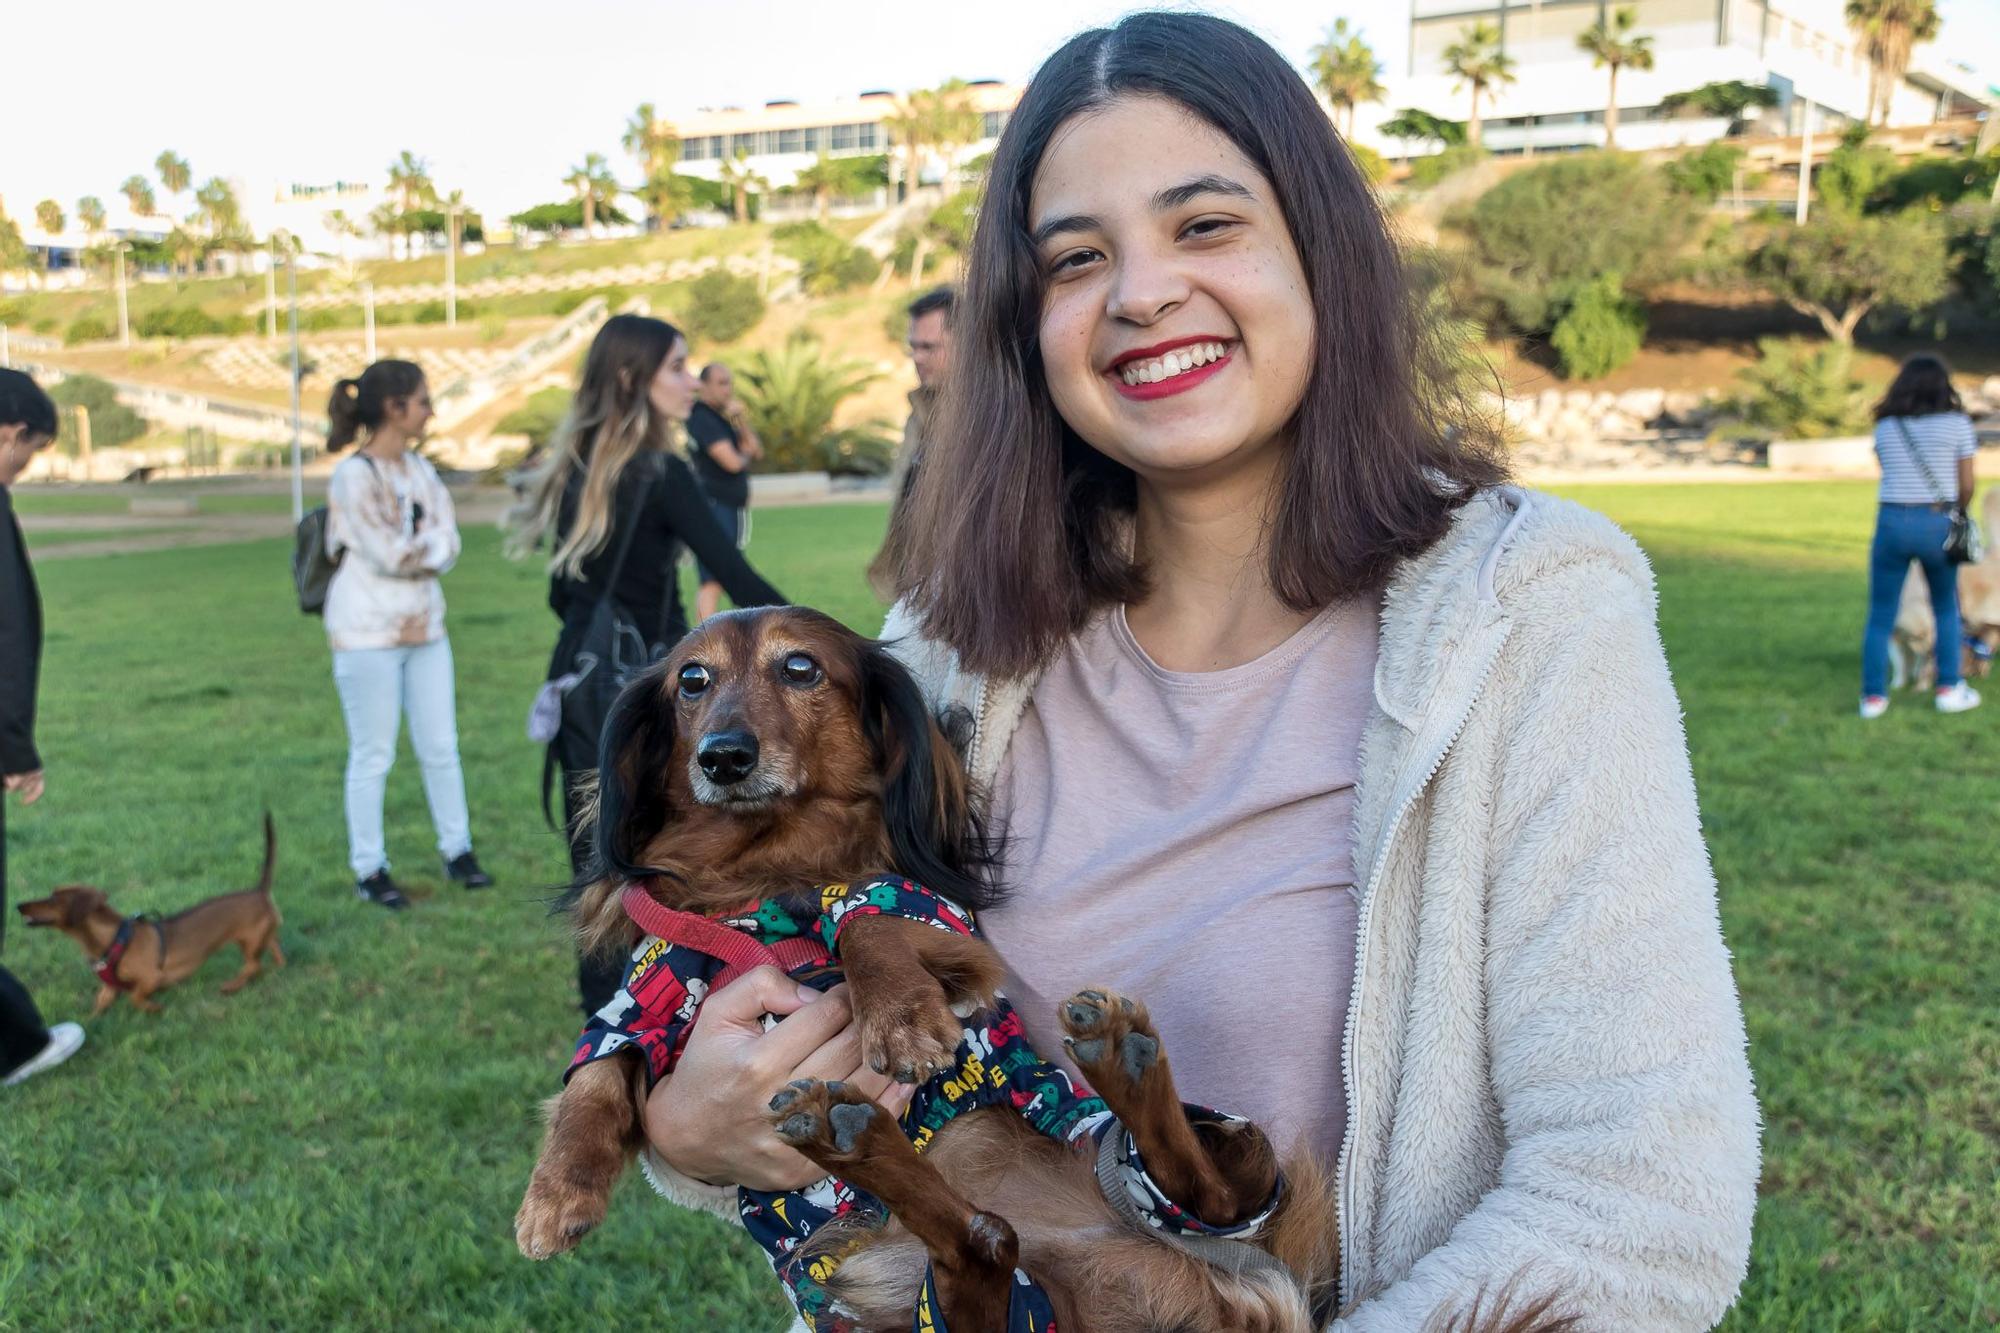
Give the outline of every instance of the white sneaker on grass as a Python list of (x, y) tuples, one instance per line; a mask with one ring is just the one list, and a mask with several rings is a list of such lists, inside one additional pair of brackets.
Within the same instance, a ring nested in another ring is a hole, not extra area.
[(1936, 690), (1935, 707), (1939, 713), (1958, 713), (1972, 710), (1981, 704), (1981, 695), (1965, 681), (1961, 680), (1951, 686)]
[(1859, 714), (1862, 719), (1869, 720), (1881, 717), (1887, 710), (1890, 702), (1887, 696), (1869, 695), (1863, 697), (1860, 704)]
[(37, 1055), (10, 1073), (0, 1082), (0, 1086), (13, 1086), (63, 1063), (81, 1047), (85, 1039), (85, 1032), (80, 1024), (73, 1022), (58, 1023), (50, 1028), (48, 1045)]

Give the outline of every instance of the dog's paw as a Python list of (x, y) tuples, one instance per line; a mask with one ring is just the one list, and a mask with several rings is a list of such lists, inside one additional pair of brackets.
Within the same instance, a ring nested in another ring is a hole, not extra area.
[(515, 1218), (515, 1236), (520, 1253), (531, 1260), (543, 1260), (573, 1249), (583, 1237), (604, 1219), (609, 1195), (598, 1191), (559, 1184), (538, 1176), (532, 1181)]
[(1138, 1089), (1161, 1062), (1161, 1045), (1143, 1005), (1106, 990), (1091, 989), (1077, 992), (1059, 1006), (1059, 1018), (1065, 1031), (1064, 1044), (1088, 1083), (1099, 1092), (1116, 1097), (1121, 1091)]
[(862, 1155), (872, 1136), (885, 1132), (901, 1137), (894, 1116), (847, 1083), (802, 1079), (790, 1083), (769, 1102), (768, 1116), (778, 1138), (821, 1165), (850, 1162)]
[(963, 1024), (939, 994), (909, 999), (882, 1000), (859, 1007), (858, 1021), (864, 1059), (870, 1068), (901, 1083), (918, 1084), (956, 1065), (956, 1052), (963, 1039)]

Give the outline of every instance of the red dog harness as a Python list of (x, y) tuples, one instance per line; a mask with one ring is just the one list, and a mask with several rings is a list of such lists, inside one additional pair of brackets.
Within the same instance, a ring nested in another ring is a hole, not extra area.
[[(139, 916), (122, 920), (107, 950), (93, 963), (93, 970), (103, 984), (120, 991), (133, 989), (131, 984), (120, 979), (117, 972), (119, 964), (129, 947), (137, 924), (141, 921), (150, 921), (149, 917)], [(162, 956), (164, 959), (164, 941), (162, 937)]]
[(787, 975), (824, 957), (826, 951), (816, 939), (805, 937), (784, 938), (768, 945), (748, 934), (698, 914), (666, 907), (636, 882), (624, 888), (620, 901), (627, 915), (646, 932), (670, 944), (680, 945), (723, 962), (724, 968), (711, 984), (718, 990), (746, 972), (760, 966), (774, 966)]

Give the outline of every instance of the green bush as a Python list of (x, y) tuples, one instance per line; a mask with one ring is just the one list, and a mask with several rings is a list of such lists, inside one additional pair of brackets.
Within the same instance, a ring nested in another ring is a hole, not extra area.
[(345, 309), (330, 307), (324, 307), (308, 310), (301, 310), (299, 314), (299, 327), (302, 332), (321, 332), (346, 327), (351, 327), (359, 323), (361, 318), (360, 312), (351, 308)]
[(706, 341), (726, 344), (745, 334), (761, 320), (765, 312), (765, 302), (754, 279), (732, 275), (719, 265), (689, 283), (688, 295), (680, 322), (690, 335)]
[(134, 331), (140, 336), (184, 339), (202, 337), (237, 336), (254, 331), (254, 322), (246, 315), (234, 314), (219, 317), (193, 306), (163, 306), (143, 313), (134, 324)]
[(1750, 424), (1770, 433), (1773, 438), (1825, 438), (1864, 433), (1869, 421), (1863, 385), (1852, 376), (1852, 353), (1850, 347), (1834, 342), (1815, 344), (1772, 338), (1759, 339), (1759, 362), (1738, 372), (1749, 392), (1734, 402), (1735, 410)]
[(630, 293), (622, 287), (612, 287), (600, 291), (578, 290), (563, 293), (556, 298), (551, 306), (551, 312), (558, 317), (569, 315), (595, 296), (601, 296), (605, 301), (608, 309), (614, 312), (630, 298)]
[[(447, 315), (446, 303), (440, 299), (417, 304), (409, 313), (408, 322), (425, 325), (445, 323)], [(456, 316), (461, 321), (477, 318), (478, 308), (475, 303), (461, 298), (456, 302)]]
[(826, 227), (814, 221), (785, 223), (774, 229), (773, 238), (779, 250), (800, 261), (800, 286), (808, 295), (825, 296), (868, 282), (876, 275), (878, 263), (868, 252), (848, 242)]
[(2000, 206), (1982, 205), (1954, 210), (1948, 230), (1948, 254), (1954, 286), (1958, 294), (1978, 311), (1990, 316), (2000, 316)]
[(1625, 154), (1595, 152), (1561, 158), (1514, 173), (1479, 198), (1461, 219), (1453, 220), (1468, 236), (1471, 282), (1489, 318), (1499, 317), (1521, 335), (1548, 333), (1585, 288), (1609, 273), (1622, 275), (1627, 291), (1639, 292), (1670, 275), (1697, 213), (1691, 200), (1672, 191), (1660, 173)]
[(1424, 189), (1431, 188), (1450, 176), (1476, 165), (1487, 157), (1485, 150), (1478, 146), (1467, 144), (1454, 144), (1437, 153), (1412, 159), (1408, 179), (1409, 186)]
[(1744, 150), (1731, 144), (1716, 141), (1661, 164), (1661, 173), (1673, 192), (1711, 205), (1733, 186), (1735, 171), (1743, 160)]
[(1874, 199), (1873, 206), (1883, 211), (1897, 211), (1920, 204), (1933, 208), (1946, 208), (1962, 202), (1982, 203), (1992, 198), (1996, 177), (2000, 175), (2000, 148), (1981, 155), (1967, 153), (1951, 158), (1931, 157), (1921, 159), (1899, 169), (1884, 182)]
[(107, 340), (114, 337), (116, 332), (106, 320), (94, 314), (85, 314), (72, 322), (64, 332), (64, 343), (68, 345)]
[(1866, 127), (1855, 126), (1843, 136), (1841, 144), (1829, 154), (1813, 174), (1813, 188), (1826, 208), (1857, 215), (1887, 186), (1898, 171), (1897, 159), (1888, 149), (1866, 142)]
[(1386, 178), (1389, 168), (1388, 160), (1380, 153), (1367, 145), (1349, 142), (1346, 145), (1354, 162), (1371, 185), (1376, 185)]
[(572, 391), (558, 387), (550, 387), (535, 391), (525, 404), (504, 416), (494, 428), (497, 434), (519, 434), (528, 437), (531, 447), (546, 446), (568, 411), (572, 400)]
[(829, 361), (819, 340), (800, 329), (778, 350), (760, 350), (739, 367), (738, 378), (753, 425), (768, 454), (762, 469), (775, 472), (822, 470), (835, 473), (875, 475), (888, 471), (895, 450), (886, 423), (876, 421), (836, 430), (832, 424), (843, 402), (879, 377), (869, 365), (857, 360)]
[(78, 440), (73, 409), (80, 407), (88, 411), (92, 448), (110, 448), (141, 437), (149, 431), (148, 423), (133, 410), (118, 401), (114, 387), (105, 380), (90, 375), (71, 375), (49, 389), (49, 397), (61, 410), (61, 425), (58, 442), (65, 452), (74, 456)]
[(1639, 350), (1647, 324), (1640, 304), (1624, 294), (1621, 275), (1605, 274), (1584, 288), (1554, 327), (1549, 341), (1561, 360), (1562, 374), (1571, 379), (1597, 379), (1628, 362)]

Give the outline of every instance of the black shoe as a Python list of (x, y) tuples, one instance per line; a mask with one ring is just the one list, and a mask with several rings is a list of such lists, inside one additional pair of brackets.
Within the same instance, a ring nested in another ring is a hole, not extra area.
[(357, 895), (364, 899), (393, 910), (401, 910), (408, 907), (409, 901), (390, 877), (386, 869), (382, 869), (356, 883)]
[(479, 865), (472, 851), (468, 850), (445, 863), (445, 870), (448, 878), (469, 890), (483, 889), (494, 885), (494, 880)]

